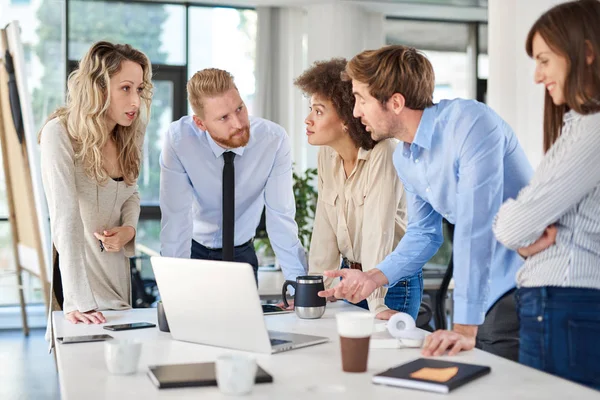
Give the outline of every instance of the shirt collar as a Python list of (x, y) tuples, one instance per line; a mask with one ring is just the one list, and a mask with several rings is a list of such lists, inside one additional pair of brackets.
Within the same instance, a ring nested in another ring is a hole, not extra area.
[(563, 119), (563, 123), (569, 123), (577, 119), (582, 116), (582, 115), (571, 109), (572, 110), (570, 110), (564, 114)]
[(230, 151), (234, 153), (238, 156), (243, 156), (244, 151), (248, 146), (252, 140), (252, 135), (250, 132), (250, 137), (247, 146), (230, 149), (226, 149), (217, 144), (208, 132), (209, 131), (202, 131), (206, 137), (208, 141), (210, 147), (212, 151), (216, 158), (219, 158), (224, 152)]
[[(357, 160), (368, 160), (370, 156), (371, 150), (367, 150), (361, 147), (360, 147), (358, 151)], [(337, 161), (341, 161), (341, 158), (337, 152), (331, 148), (331, 158)]]
[(414, 138), (412, 144), (404, 143), (404, 148), (403, 155), (408, 158), (412, 155), (414, 159), (418, 158), (422, 149), (428, 150), (431, 148), (431, 144), (434, 131), (434, 126), (437, 115), (437, 107), (435, 104), (433, 107), (429, 107), (424, 110)]

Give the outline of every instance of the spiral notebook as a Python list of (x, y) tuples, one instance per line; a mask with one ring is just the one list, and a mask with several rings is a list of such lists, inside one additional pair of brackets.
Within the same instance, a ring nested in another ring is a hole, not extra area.
[(420, 358), (411, 362), (391, 368), (383, 372), (376, 375), (372, 378), (373, 383), (441, 393), (447, 393), (461, 386), (490, 373), (492, 368), (484, 366), (431, 359)]

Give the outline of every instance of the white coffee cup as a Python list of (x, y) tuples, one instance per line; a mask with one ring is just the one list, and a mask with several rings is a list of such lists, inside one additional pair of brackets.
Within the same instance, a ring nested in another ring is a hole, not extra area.
[(120, 375), (132, 374), (138, 371), (137, 370), (142, 348), (142, 344), (139, 340), (133, 339), (127, 339), (121, 340), (113, 339), (105, 342), (104, 348), (105, 360), (107, 368), (110, 373)]
[(222, 393), (230, 395), (243, 395), (251, 392), (255, 382), (257, 367), (256, 360), (249, 356), (237, 354), (226, 354), (218, 357), (215, 364), (216, 370), (216, 376), (218, 387)]

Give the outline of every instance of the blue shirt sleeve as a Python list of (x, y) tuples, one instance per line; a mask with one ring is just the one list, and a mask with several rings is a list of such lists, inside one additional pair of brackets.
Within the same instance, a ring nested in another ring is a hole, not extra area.
[(299, 276), (306, 274), (306, 258), (305, 251), (298, 237), (298, 229), (295, 219), (295, 202), (293, 188), (291, 149), (288, 137), (284, 131), (276, 156), (274, 164), (266, 184), (264, 194), (266, 210), (266, 223), (267, 233), (276, 256), (287, 280), (295, 280)]
[(160, 180), (160, 188), (161, 228), (160, 238), (161, 244), (161, 255), (166, 257), (191, 258), (191, 242), (193, 230), (192, 208), (193, 196), (193, 188), (188, 176), (172, 144), (171, 129), (166, 136), (160, 158), (161, 175)]
[(459, 149), (456, 223), (453, 243), (454, 265), (454, 322), (459, 324), (480, 325), (484, 321), (490, 289), (490, 276), (495, 248), (499, 245), (494, 236), (492, 229), (493, 220), (502, 203), (504, 186), (504, 150), (505, 138), (501, 125), (487, 113), (480, 113), (474, 118), (463, 118), (456, 128), (457, 131), (467, 132)]
[(376, 267), (387, 277), (389, 284), (385, 286), (394, 286), (400, 279), (417, 273), (423, 266), (437, 251), (443, 242), (442, 223), (442, 216), (433, 209), (431, 205), (413, 193), (407, 190), (408, 223), (406, 233), (393, 251)]

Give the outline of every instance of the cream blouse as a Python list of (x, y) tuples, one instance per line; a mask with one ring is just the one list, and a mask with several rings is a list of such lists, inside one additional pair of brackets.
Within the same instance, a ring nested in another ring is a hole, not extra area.
[[(350, 176), (346, 178), (342, 159), (332, 148), (325, 146), (320, 149), (318, 157), (318, 200), (309, 257), (309, 273), (321, 273), (326, 270), (340, 269), (341, 257), (346, 257), (349, 261), (361, 263), (363, 271), (367, 271), (377, 266), (396, 246), (405, 233), (407, 223), (406, 198), (402, 184), (398, 177), (393, 164), (393, 154), (398, 141), (389, 139), (380, 142), (371, 150), (359, 149), (358, 158), (356, 165)], [(367, 299), (370, 311), (376, 314), (387, 309), (384, 302), (387, 289), (379, 288)], [(335, 282), (329, 277), (325, 282), (325, 287), (329, 289)]]

